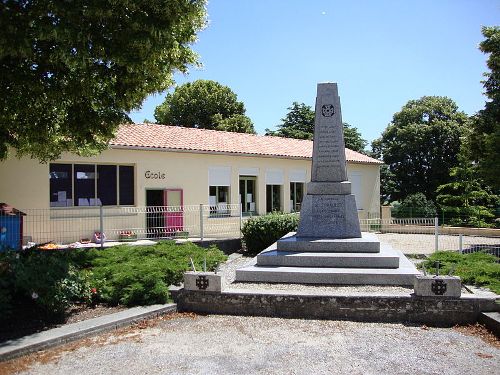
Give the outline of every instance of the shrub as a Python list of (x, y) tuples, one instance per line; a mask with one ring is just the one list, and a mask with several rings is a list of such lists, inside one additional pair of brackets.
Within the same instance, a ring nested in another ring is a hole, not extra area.
[(182, 281), (183, 273), (191, 268), (189, 259), (192, 258), (197, 270), (201, 270), (206, 255), (207, 270), (214, 270), (217, 265), (225, 260), (226, 256), (215, 247), (204, 249), (192, 243), (177, 245), (172, 242), (162, 242), (154, 246), (132, 246), (124, 245), (102, 250), (92, 262), (93, 277), (100, 300), (113, 305), (120, 304), (129, 306), (138, 305), (144, 305), (167, 302), (169, 296), (168, 289), (169, 285), (178, 284)]
[(253, 217), (246, 221), (242, 229), (243, 237), (247, 252), (251, 255), (254, 255), (262, 251), (287, 233), (297, 230), (299, 219), (299, 214), (288, 214), (272, 213), (267, 215), (257, 217)]
[(397, 218), (418, 217), (434, 217), (436, 214), (436, 207), (432, 200), (428, 200), (423, 193), (416, 193), (406, 197), (401, 203), (394, 202), (391, 212), (392, 216)]
[(441, 274), (448, 274), (452, 268), (455, 268), (454, 274), (461, 277), (463, 283), (487, 287), (497, 294), (500, 293), (500, 265), (497, 261), (497, 258), (493, 255), (482, 252), (477, 252), (469, 254), (461, 254), (450, 251), (441, 251), (433, 254), (423, 264), (430, 273), (434, 271), (437, 261), (440, 262), (439, 266)]
[(76, 302), (92, 303), (92, 297), (91, 272), (79, 270), (72, 259), (76, 254), (58, 251), (40, 251), (36, 249), (30, 249), (25, 251), (8, 251), (1, 254), (0, 263), (0, 304), (1, 318), (8, 319), (19, 309), (31, 310), (33, 315), (48, 320), (60, 319), (71, 303)]

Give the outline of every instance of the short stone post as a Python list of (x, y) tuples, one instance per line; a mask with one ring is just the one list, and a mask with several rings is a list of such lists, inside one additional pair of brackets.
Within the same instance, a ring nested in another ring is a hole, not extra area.
[(425, 297), (446, 297), (459, 298), (461, 295), (461, 278), (454, 276), (442, 276), (438, 275), (434, 276), (420, 275), (415, 277), (414, 287), (415, 295)]
[(194, 291), (217, 292), (221, 292), (222, 288), (222, 281), (221, 274), (217, 274), (213, 272), (185, 272), (184, 275), (184, 289), (187, 290)]
[(381, 225), (380, 229), (382, 233), (385, 233), (388, 227), (391, 223), (392, 216), (391, 212), (391, 208), (393, 208), (389, 205), (383, 205), (385, 206), (381, 206)]

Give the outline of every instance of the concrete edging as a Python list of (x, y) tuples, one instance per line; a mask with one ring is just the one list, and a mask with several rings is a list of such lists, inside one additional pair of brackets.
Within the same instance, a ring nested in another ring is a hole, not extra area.
[(500, 313), (498, 312), (484, 312), (479, 315), (478, 321), (481, 325), (482, 324), (488, 328), (496, 337), (500, 338)]
[(101, 333), (122, 327), (127, 326), (142, 320), (173, 313), (177, 311), (177, 304), (167, 304), (163, 305), (156, 305), (135, 307), (115, 313), (66, 325), (20, 338), (7, 341), (0, 344), (0, 361), (4, 361), (41, 350), (51, 348), (69, 342), (84, 338), (94, 334)]
[(283, 318), (344, 320), (370, 322), (378, 322), (424, 324), (439, 326), (452, 326), (458, 324), (469, 324), (477, 322), (481, 312), (494, 312), (500, 310), (500, 305), (496, 304), (496, 297), (463, 296), (459, 298), (441, 297), (420, 297), (413, 295), (340, 295), (307, 294), (305, 293), (295, 294), (288, 292), (256, 290), (213, 292), (188, 291), (181, 288), (174, 296), (179, 312), (190, 312), (207, 314), (278, 317)]

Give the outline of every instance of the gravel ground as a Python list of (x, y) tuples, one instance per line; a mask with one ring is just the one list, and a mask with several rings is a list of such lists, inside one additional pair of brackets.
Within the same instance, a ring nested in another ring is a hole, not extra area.
[[(235, 276), (235, 270), (255, 262), (254, 258), (246, 257), (234, 257), (224, 264), (220, 266), (219, 270), (223, 273), (223, 287), (225, 291), (258, 290), (269, 290), (280, 291), (312, 293), (322, 295), (409, 295), (413, 293), (413, 288), (398, 286), (357, 285), (353, 286), (347, 286), (307, 285), (302, 284), (258, 283), (234, 282)], [(462, 288), (462, 294), (471, 294), (467, 289)], [(477, 294), (481, 294), (481, 290), (477, 289)], [(411, 260), (419, 261), (417, 258)]]
[(43, 353), (18, 360), (17, 364), (0, 364), (0, 373), (9, 373), (13, 370), (23, 370), (22, 374), (170, 374), (393, 374), (494, 374), (500, 372), (500, 350), (497, 343), (489, 344), (478, 337), (466, 335), (454, 329), (403, 326), (399, 324), (381, 324), (348, 322), (224, 316), (200, 316), (188, 317), (182, 315), (174, 319), (160, 321), (158, 325), (130, 328), (125, 332), (117, 332)]

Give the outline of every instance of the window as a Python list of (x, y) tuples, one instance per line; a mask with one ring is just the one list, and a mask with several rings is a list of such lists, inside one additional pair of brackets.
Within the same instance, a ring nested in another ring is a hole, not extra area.
[(134, 205), (135, 198), (134, 195), (134, 166), (119, 166), (119, 187), (120, 205)]
[(118, 204), (118, 199), (120, 205), (133, 205), (135, 200), (134, 191), (134, 166), (122, 166), (98, 164), (66, 164), (52, 163), (49, 168), (50, 190), (50, 207), (93, 206), (103, 205), (106, 206), (113, 206)]
[(50, 190), (50, 207), (64, 207), (73, 205), (72, 194), (73, 191), (72, 186), (72, 164), (51, 164), (49, 168)]
[(256, 181), (256, 177), (246, 176), (240, 176), (239, 188), (240, 198), (240, 202), (242, 206), (242, 213), (245, 215), (251, 215), (256, 213), (256, 187), (255, 189)]
[(229, 203), (229, 186), (209, 186), (209, 199), (210, 213), (211, 215), (220, 214), (229, 214), (229, 209), (228, 205)]
[(266, 185), (266, 210), (269, 214), (269, 212), (278, 211), (282, 211), (281, 202), (281, 185)]
[(231, 167), (225, 166), (216, 166), (212, 167), (209, 167), (208, 172), (209, 198), (210, 214), (213, 215), (220, 214), (227, 215), (230, 211), (228, 206), (230, 198), (231, 172)]
[[(117, 205), (117, 166), (113, 165), (97, 165), (97, 198), (104, 206), (109, 205)], [(120, 197), (122, 196), (120, 193)]]
[(74, 204), (76, 206), (91, 206), (98, 205), (95, 198), (96, 194), (95, 177), (95, 165), (79, 164), (75, 164), (74, 167), (73, 179), (74, 183), (74, 193), (75, 197)]
[(291, 212), (300, 212), (301, 203), (303, 198), (304, 187), (304, 183), (300, 182), (291, 182), (290, 185), (290, 206)]

